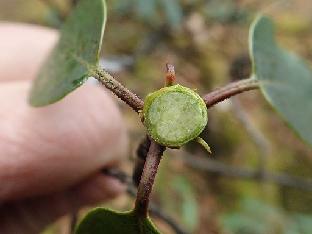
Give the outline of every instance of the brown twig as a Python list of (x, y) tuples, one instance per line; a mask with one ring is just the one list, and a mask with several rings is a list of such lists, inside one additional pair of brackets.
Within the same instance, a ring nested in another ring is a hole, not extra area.
[[(149, 211), (151, 215), (157, 218), (158, 218), (168, 224), (176, 234), (187, 234), (187, 233), (173, 218), (166, 214), (166, 212), (162, 210), (159, 206), (152, 202), (150, 202), (149, 207)], [(129, 176), (125, 173), (117, 169), (109, 168), (102, 170), (103, 174), (110, 176), (118, 180), (122, 183), (127, 185), (127, 193), (132, 197), (136, 197), (137, 192), (135, 187), (131, 180), (131, 177)]]
[(231, 97), (246, 91), (254, 90), (259, 88), (259, 82), (254, 78), (250, 78), (248, 79), (241, 80), (234, 82), (233, 82), (221, 88), (216, 89), (216, 90), (209, 93), (204, 96), (203, 99), (205, 101), (207, 108), (209, 108), (220, 102), (221, 102)]
[(249, 180), (262, 181), (275, 183), (282, 186), (290, 187), (299, 189), (307, 191), (312, 191), (312, 179), (305, 179), (298, 177), (290, 176), (286, 174), (276, 174), (268, 172), (249, 169), (240, 168), (233, 166), (227, 165), (223, 163), (211, 159), (196, 157), (190, 157), (188, 154), (182, 157), (184, 162), (191, 167), (197, 170), (205, 171), (217, 174), (223, 176)]
[(144, 167), (139, 186), (138, 187), (138, 191), (136, 199), (134, 211), (136, 212), (138, 216), (143, 217), (147, 217), (148, 215), (148, 207), (151, 193), (155, 178), (161, 158), (165, 149), (165, 147), (160, 145), (153, 140), (151, 138), (151, 142), (150, 146), (145, 163)]
[(93, 76), (102, 84), (108, 89), (114, 93), (114, 94), (128, 105), (134, 110), (138, 112), (143, 109), (144, 103), (142, 99), (138, 97), (139, 96), (135, 94), (124, 86), (119, 82), (110, 74), (106, 71), (101, 69), (97, 69), (94, 73)]

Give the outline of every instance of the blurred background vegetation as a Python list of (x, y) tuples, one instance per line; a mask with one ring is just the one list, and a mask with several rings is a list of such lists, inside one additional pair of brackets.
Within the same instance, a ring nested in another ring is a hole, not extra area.
[[(203, 136), (212, 148), (213, 153), (210, 157), (197, 144), (189, 144), (180, 151), (170, 149), (165, 154), (158, 177), (153, 198), (156, 204), (168, 213), (189, 233), (204, 234), (211, 233), (240, 234), (312, 234), (312, 190), (311, 186), (312, 166), (312, 149), (303, 143), (264, 100), (261, 94), (256, 91), (243, 94), (230, 101), (224, 102), (209, 110), (209, 122)], [(165, 62), (173, 63), (176, 68), (178, 82), (195, 89), (203, 94), (234, 79), (247, 78), (251, 72), (248, 56), (248, 31), (250, 23), (260, 13), (266, 13), (274, 17), (278, 30), (278, 39), (284, 46), (305, 58), (309, 64), (312, 59), (312, 0), (261, 0), (108, 0), (109, 14), (104, 40), (102, 65), (116, 75), (119, 80), (142, 97), (164, 85)], [(58, 29), (73, 7), (75, 1), (67, 0), (0, 0), (0, 20), (37, 24)], [(136, 147), (144, 135), (144, 130), (137, 118), (124, 104), (120, 103), (132, 141), (132, 150), (129, 154), (129, 162), (125, 163), (124, 170), (131, 174)], [(125, 195), (106, 205), (122, 211), (131, 208), (133, 199)], [(64, 218), (48, 229), (46, 233), (67, 233), (68, 219)], [(156, 220), (157, 224), (164, 233), (174, 233), (163, 221)]]

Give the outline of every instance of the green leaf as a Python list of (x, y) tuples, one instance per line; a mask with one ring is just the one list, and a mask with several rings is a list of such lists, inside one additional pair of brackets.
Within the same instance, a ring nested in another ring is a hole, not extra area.
[(33, 85), (30, 96), (30, 104), (34, 106), (44, 106), (56, 102), (83, 84), (86, 79), (90, 76), (90, 69), (97, 65), (103, 36), (106, 19), (106, 5), (104, 0), (80, 0), (77, 6), (69, 17), (67, 21), (63, 26), (61, 30), (60, 40), (50, 55), (41, 69), (38, 76)]
[(267, 17), (259, 17), (252, 26), (250, 33), (250, 49), (252, 57), (254, 69), (254, 73), (256, 77), (260, 82), (261, 89), (265, 97), (268, 101), (281, 115), (296, 132), (307, 142), (312, 145), (312, 72), (305, 62), (295, 55), (279, 47), (274, 38), (274, 27), (272, 21)]
[(120, 213), (102, 208), (97, 208), (90, 212), (82, 221), (79, 225), (76, 230), (76, 234), (126, 234), (124, 233), (131, 234), (160, 234), (156, 229), (149, 218), (140, 218), (132, 211), (130, 212)]

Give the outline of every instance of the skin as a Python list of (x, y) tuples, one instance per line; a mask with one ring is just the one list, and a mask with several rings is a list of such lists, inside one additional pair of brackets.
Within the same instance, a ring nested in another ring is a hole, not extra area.
[(0, 153), (0, 234), (35, 234), (43, 230), (46, 226), (60, 217), (84, 206), (111, 199), (124, 191), (124, 187), (115, 180), (100, 174), (99, 170), (103, 168), (118, 164), (127, 154), (128, 139), (119, 110), (109, 94), (101, 87), (86, 84), (56, 104), (41, 108), (32, 108), (27, 103), (27, 97), (31, 83), (44, 59), (58, 39), (57, 32), (42, 27), (18, 24), (0, 23)]

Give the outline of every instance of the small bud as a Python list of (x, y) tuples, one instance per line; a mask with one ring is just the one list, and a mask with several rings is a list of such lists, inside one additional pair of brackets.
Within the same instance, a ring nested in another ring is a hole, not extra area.
[(166, 71), (167, 69), (166, 76), (166, 83), (165, 85), (166, 87), (171, 86), (174, 84), (176, 78), (175, 75), (175, 69), (173, 65), (168, 63), (166, 65)]

